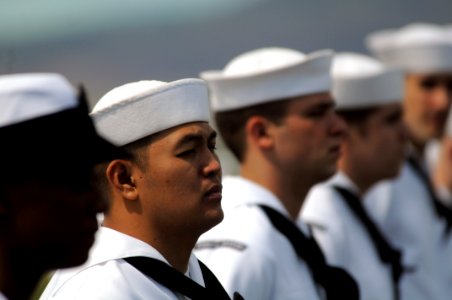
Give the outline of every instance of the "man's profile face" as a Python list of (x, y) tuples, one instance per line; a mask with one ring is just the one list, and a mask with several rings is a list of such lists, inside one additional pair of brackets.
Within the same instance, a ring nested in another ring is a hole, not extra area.
[[(6, 195), (9, 202), (8, 212), (9, 216), (9, 230), (11, 242), (16, 252), (36, 256), (37, 263), (48, 269), (69, 267), (81, 264), (87, 259), (88, 252), (94, 241), (94, 235), (98, 227), (96, 215), (105, 208), (99, 197), (89, 187), (90, 178), (87, 171), (85, 178), (68, 176), (84, 184), (66, 183), (59, 181), (48, 180), (44, 178), (28, 180), (10, 185)], [(60, 173), (61, 178), (65, 177), (65, 173)], [(71, 172), (69, 168), (66, 172)]]
[(448, 74), (407, 74), (405, 81), (404, 118), (407, 125), (410, 137), (418, 143), (425, 143), (431, 139), (440, 137), (443, 131), (449, 108), (452, 98), (452, 73)]
[(340, 152), (340, 144), (346, 129), (345, 124), (337, 115), (334, 108), (335, 104), (329, 93), (322, 93), (318, 94), (305, 96), (290, 100), (286, 115), (278, 129), (278, 135), (276, 143), (276, 148), (285, 172), (291, 172), (301, 179), (308, 181), (312, 181), (313, 184), (323, 180), (334, 174), (336, 170), (336, 165)]
[(188, 233), (201, 234), (217, 224), (222, 220), (223, 216), (221, 205), (221, 168), (218, 156), (215, 152), (216, 142), (216, 132), (205, 122), (195, 122), (169, 129), (157, 134), (147, 150), (148, 161), (143, 174), (138, 182), (140, 197), (144, 206), (144, 210), (156, 228), (173, 233), (179, 232), (183, 235)]
[(402, 119), (403, 115), (401, 104), (395, 103), (391, 104), (382, 105), (369, 114), (362, 124), (350, 125), (348, 130), (347, 141), (348, 154), (356, 166), (360, 166), (365, 172), (362, 176), (367, 176), (366, 181), (373, 182), (394, 177), (398, 174), (405, 156), (406, 136), (406, 129)]

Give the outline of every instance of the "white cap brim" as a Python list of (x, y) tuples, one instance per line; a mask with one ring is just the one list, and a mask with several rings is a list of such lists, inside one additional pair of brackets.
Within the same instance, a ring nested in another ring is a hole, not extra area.
[(5, 126), (29, 120), (35, 118), (59, 112), (68, 109), (76, 107), (78, 104), (77, 95), (69, 81), (60, 74), (52, 73), (24, 73), (22, 74), (13, 74), (0, 76), (0, 126)]
[(387, 65), (401, 68), (407, 72), (424, 74), (427, 73), (452, 72), (452, 38), (447, 28), (435, 24), (416, 23), (400, 28), (402, 29), (380, 31), (370, 34), (366, 39), (366, 43), (368, 47), (374, 54), (378, 58)]
[(403, 96), (403, 88), (404, 78), (401, 70), (384, 67), (382, 63), (371, 57), (356, 53), (339, 53), (335, 55), (332, 68), (333, 84), (333, 95), (338, 109), (354, 109), (374, 107), (394, 103), (401, 103)]
[[(163, 84), (156, 86), (151, 81), (148, 89), (140, 87), (137, 93), (130, 92), (129, 96), (125, 97), (120, 87), (106, 94), (98, 103), (91, 114), (95, 124), (96, 128), (101, 136), (118, 146), (122, 146), (167, 129), (180, 125), (193, 122), (208, 122), (210, 114), (207, 87), (204, 81), (197, 79), (184, 79)], [(108, 105), (105, 105), (104, 101), (109, 101)], [(118, 95), (116, 101), (114, 94)]]
[(216, 112), (232, 110), (295, 97), (330, 91), (332, 82), (329, 70), (333, 54), (333, 50), (322, 50), (307, 55), (297, 61), (293, 61), (288, 65), (260, 72), (228, 75), (221, 71), (207, 71), (201, 73), (201, 78), (205, 79), (208, 83), (211, 95), (211, 104), (212, 110)]

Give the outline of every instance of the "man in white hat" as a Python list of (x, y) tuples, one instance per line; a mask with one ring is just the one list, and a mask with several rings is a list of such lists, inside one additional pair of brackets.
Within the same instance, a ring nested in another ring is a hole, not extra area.
[(405, 72), (404, 120), (407, 126), (410, 146), (405, 164), (399, 177), (394, 181), (382, 184), (370, 191), (366, 200), (369, 210), (393, 244), (403, 251), (403, 260), (406, 265), (415, 267), (414, 272), (407, 273), (401, 285), (403, 299), (449, 299), (450, 295), (443, 286), (445, 267), (444, 260), (451, 258), (441, 256), (444, 241), (450, 237), (452, 222), (452, 212), (438, 200), (431, 185), (424, 156), (427, 143), (431, 140), (441, 137), (452, 97), (452, 40), (448, 38), (446, 29), (438, 25), (418, 23), (406, 26), (400, 29), (377, 32), (370, 35), (367, 40), (368, 47), (384, 64), (402, 68)]
[(209, 109), (207, 88), (204, 82), (198, 79), (183, 79), (174, 82), (142, 81), (131, 83), (115, 88), (99, 100), (91, 115), (100, 134), (124, 149), (131, 155), (130, 159), (114, 159), (99, 170), (100, 188), (112, 206), (107, 212), (87, 263), (79, 268), (57, 271), (40, 299), (229, 299), (227, 294), (210, 271), (195, 258), (192, 250), (199, 236), (220, 222), (224, 216), (221, 206), (221, 167), (215, 151), (216, 133), (209, 125)]
[(240, 176), (228, 176), (223, 181), (223, 189), (225, 216), (224, 221), (201, 237), (196, 247), (196, 253), (212, 270), (230, 293), (237, 290), (246, 299), (354, 299), (358, 298), (356, 283), (344, 270), (329, 267), (306, 225), (301, 222), (297, 223), (297, 216), (307, 192), (312, 185), (329, 177), (335, 172), (340, 142), (344, 133), (344, 124), (334, 112), (334, 102), (329, 93), (331, 82), (329, 71), (333, 51), (326, 50), (305, 55), (295, 50), (284, 48), (264, 48), (245, 53), (235, 58), (221, 71), (204, 72), (200, 75), (208, 82), (211, 93), (211, 103), (219, 130), (226, 144), (240, 162)]
[(378, 229), (364, 209), (362, 196), (379, 180), (396, 177), (404, 159), (406, 142), (406, 131), (402, 120), (403, 76), (401, 71), (386, 68), (378, 61), (370, 57), (356, 53), (340, 53), (335, 55), (332, 68), (333, 82), (333, 96), (337, 104), (337, 110), (348, 126), (347, 134), (342, 143), (342, 154), (338, 163), (338, 173), (327, 182), (316, 185), (309, 193), (302, 210), (301, 217), (313, 230), (314, 235), (330, 264), (344, 268), (358, 281), (360, 299), (367, 300), (375, 299), (384, 300), (399, 299), (398, 283), (402, 273), (401, 254), (389, 244), (386, 238)]
[(0, 153), (2, 159), (0, 193), (0, 299), (28, 299), (42, 275), (53, 269), (76, 266), (86, 261), (89, 249), (93, 243), (97, 224), (96, 213), (104, 211), (105, 205), (90, 185), (90, 174), (96, 164), (118, 155), (116, 148), (98, 136), (88, 115), (87, 105), (82, 93), (79, 97), (66, 78), (58, 74), (50, 73), (25, 73), (0, 76), (0, 138), (2, 142)]

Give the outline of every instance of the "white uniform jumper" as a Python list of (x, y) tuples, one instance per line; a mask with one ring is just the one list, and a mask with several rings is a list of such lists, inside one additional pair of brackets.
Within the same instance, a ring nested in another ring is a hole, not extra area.
[(377, 185), (366, 196), (366, 207), (368, 212), (374, 219), (393, 245), (403, 252), (403, 265), (411, 267), (413, 271), (404, 273), (400, 285), (402, 299), (411, 300), (422, 300), (426, 299), (433, 300), (451, 299), (446, 280), (451, 264), (452, 254), (444, 255), (444, 248), (448, 239), (445, 233), (445, 221), (438, 216), (426, 185), (409, 163), (406, 161), (397, 180), (386, 181)]
[[(91, 250), (89, 259), (85, 264), (79, 267), (57, 271), (52, 278), (40, 299), (62, 299), (66, 300), (75, 299), (85, 300), (92, 299), (118, 300), (127, 299), (160, 299), (175, 300), (186, 299), (186, 297), (172, 291), (142, 273), (121, 258), (136, 256), (150, 257), (168, 263), (158, 251), (142, 241), (109, 228), (101, 227), (97, 234), (95, 244)], [(190, 258), (188, 271), (186, 275), (199, 284), (204, 287), (204, 282), (200, 267), (196, 257), (192, 254)]]
[[(195, 249), (196, 255), (212, 270), (228, 292), (237, 291), (247, 300), (265, 300), (276, 299), (280, 300), (311, 299), (322, 299), (323, 290), (318, 288), (306, 263), (301, 259), (297, 255), (288, 239), (275, 228), (263, 210), (259, 205), (265, 205), (284, 215), (289, 219), (288, 213), (278, 199), (270, 192), (264, 188), (250, 181), (240, 177), (226, 177), (223, 181), (223, 201), (225, 216), (223, 222), (201, 236)], [(300, 222), (299, 228), (309, 237), (308, 227)]]
[(301, 212), (301, 217), (311, 228), (315, 237), (323, 251), (329, 264), (340, 267), (348, 271), (357, 281), (360, 291), (360, 299), (367, 300), (394, 300), (394, 284), (392, 279), (391, 266), (381, 261), (375, 245), (367, 229), (341, 196), (332, 186), (338, 186), (357, 194), (358, 191), (356, 187), (345, 174), (339, 172), (327, 182), (314, 186), (310, 191), (306, 199)]

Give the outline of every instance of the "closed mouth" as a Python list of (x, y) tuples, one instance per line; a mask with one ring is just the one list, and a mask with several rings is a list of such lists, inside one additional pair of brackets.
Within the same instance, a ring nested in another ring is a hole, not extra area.
[(205, 198), (216, 201), (220, 201), (222, 197), (222, 185), (220, 184), (216, 184), (212, 186), (208, 189), (208, 190), (204, 195)]

